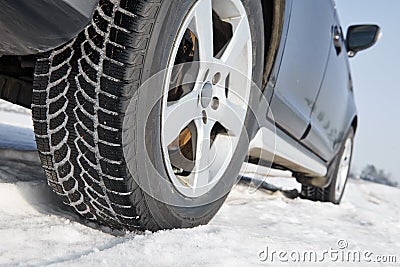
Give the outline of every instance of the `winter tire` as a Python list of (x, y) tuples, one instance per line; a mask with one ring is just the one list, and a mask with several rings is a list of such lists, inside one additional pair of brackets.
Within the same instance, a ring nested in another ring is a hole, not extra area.
[(342, 146), (340, 150), (329, 171), (331, 174), (331, 182), (329, 186), (325, 188), (320, 188), (315, 186), (307, 185), (302, 184), (302, 190), (300, 196), (303, 198), (315, 201), (330, 202), (336, 204), (340, 204), (342, 199), (347, 182), (348, 177), (350, 169), (353, 149), (354, 135), (354, 130), (355, 129), (351, 128), (345, 139), (345, 141)]
[[(239, 113), (241, 124), (236, 121), (227, 121), (230, 112), (224, 106), (239, 107), (231, 102), (230, 95), (216, 92), (219, 83), (225, 82), (225, 89), (230, 90), (227, 80), (229, 73), (219, 72), (215, 68), (207, 70), (201, 62), (217, 62), (230, 68), (237, 69), (255, 84), (261, 87), (264, 59), (264, 34), (261, 2), (246, 0), (190, 0), (163, 1), (159, 0), (100, 0), (91, 23), (72, 41), (38, 59), (35, 71), (32, 111), (38, 150), (49, 184), (65, 203), (71, 206), (84, 217), (115, 229), (136, 230), (152, 230), (193, 227), (208, 222), (216, 214), (236, 180), (247, 150), (246, 132), (253, 126), (249, 108), (241, 106)], [(177, 94), (162, 87), (153, 87), (148, 90), (139, 89), (157, 73), (181, 63), (193, 64), (198, 62), (205, 78), (200, 86)], [(183, 150), (188, 143), (193, 165), (188, 171), (173, 154), (173, 149)], [(208, 168), (209, 162), (204, 160), (206, 153), (214, 153), (216, 158), (228, 158), (228, 163), (210, 167), (206, 175), (200, 174), (203, 168)], [(224, 151), (221, 139), (235, 135), (235, 148), (230, 152)], [(252, 103), (254, 96), (250, 85), (244, 89), (243, 98)], [(198, 98), (192, 105), (178, 105), (174, 114), (174, 104), (186, 101), (189, 97)], [(211, 123), (206, 115), (216, 113), (216, 121)], [(185, 133), (185, 142), (179, 142)], [(218, 115), (218, 109), (225, 113)]]

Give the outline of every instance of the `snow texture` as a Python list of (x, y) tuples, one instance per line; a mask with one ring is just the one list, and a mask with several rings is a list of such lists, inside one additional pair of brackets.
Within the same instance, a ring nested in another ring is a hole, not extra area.
[[(266, 266), (272, 263), (259, 261), (258, 254), (267, 247), (274, 250), (300, 251), (309, 250), (322, 251), (330, 248), (337, 249), (337, 240), (346, 240), (350, 250), (370, 250), (376, 255), (397, 255), (397, 264), (385, 264), (381, 266), (398, 266), (400, 259), (400, 193), (399, 189), (358, 180), (351, 180), (345, 193), (343, 204), (339, 206), (326, 203), (316, 203), (298, 198), (292, 199), (286, 198), (283, 193), (260, 190), (256, 192), (243, 185), (236, 186), (220, 211), (210, 224), (192, 229), (164, 231), (153, 233), (132, 233), (116, 232), (83, 220), (68, 207), (62, 204), (48, 186), (35, 151), (29, 151), (35, 147), (28, 115), (21, 116), (0, 110), (0, 266), (41, 266), (45, 265), (58, 266), (200, 266), (208, 265), (241, 266), (257, 265)], [(293, 179), (273, 177), (266, 180), (284, 189), (299, 188)], [(344, 266), (327, 261), (322, 266)], [(283, 265), (286, 266), (309, 266), (309, 263)], [(347, 266), (362, 266), (359, 262)]]

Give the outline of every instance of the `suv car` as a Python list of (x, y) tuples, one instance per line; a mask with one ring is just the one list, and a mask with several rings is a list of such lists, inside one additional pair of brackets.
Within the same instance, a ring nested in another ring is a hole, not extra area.
[(115, 228), (128, 230), (145, 229), (153, 230), (195, 226), (207, 223), (220, 208), (237, 179), (240, 168), (246, 157), (249, 162), (290, 170), (303, 185), (301, 196), (307, 199), (340, 203), (347, 180), (358, 119), (347, 57), (373, 45), (379, 37), (379, 27), (374, 25), (351, 26), (345, 40), (333, 0), (173, 0), (82, 0), (2, 0), (0, 6), (0, 97), (10, 102), (31, 108), (38, 151), (49, 184), (62, 199), (84, 217)]

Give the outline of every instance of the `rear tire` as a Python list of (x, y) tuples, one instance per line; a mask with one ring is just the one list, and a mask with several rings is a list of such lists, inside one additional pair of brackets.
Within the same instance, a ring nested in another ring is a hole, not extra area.
[[(327, 173), (331, 173), (330, 182), (329, 186), (325, 188), (315, 187), (317, 186), (307, 185), (303, 184), (300, 196), (301, 198), (310, 200), (315, 201), (327, 202), (331, 202), (335, 204), (340, 204), (342, 199), (347, 182), (349, 171), (349, 167), (351, 164), (352, 153), (353, 149), (354, 134), (354, 130), (352, 127), (345, 139), (345, 141), (342, 146), (338, 154), (333, 163), (331, 169)], [(346, 169), (341, 169), (341, 164), (345, 164), (349, 164)], [(344, 172), (340, 175), (341, 170)]]
[[(180, 206), (174, 206), (155, 198), (142, 188), (142, 184), (150, 184), (151, 190), (160, 191), (161, 184), (148, 166), (154, 166), (163, 179), (168, 179), (162, 159), (160, 140), (159, 107), (154, 108), (156, 113), (145, 119), (140, 111), (153, 103), (148, 101), (150, 94), (162, 95), (160, 91), (142, 93), (137, 90), (151, 76), (166, 68), (169, 54), (179, 27), (195, 1), (101, 0), (91, 23), (72, 41), (37, 60), (33, 90), (32, 112), (39, 155), (50, 185), (66, 204), (71, 206), (84, 217), (115, 229), (136, 230), (152, 230), (191, 227), (207, 223), (218, 211), (234, 183), (247, 149), (243, 144), (236, 150), (229, 167), (214, 191), (228, 188), (221, 197), (215, 198), (215, 191), (194, 199), (182, 196), (172, 188), (165, 188), (165, 198), (173, 197), (179, 200)], [(250, 22), (253, 56), (253, 81), (260, 87), (262, 78), (264, 45), (261, 2), (242, 0)], [(155, 162), (146, 161), (145, 153), (150, 153)], [(245, 123), (246, 130), (251, 129), (248, 114)], [(151, 129), (142, 137), (141, 131), (150, 125)]]

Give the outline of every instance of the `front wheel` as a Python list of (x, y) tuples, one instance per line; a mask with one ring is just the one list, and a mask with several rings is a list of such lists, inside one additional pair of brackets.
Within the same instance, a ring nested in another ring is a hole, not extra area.
[(347, 182), (350, 169), (352, 156), (353, 152), (354, 132), (354, 128), (351, 128), (345, 139), (345, 141), (342, 146), (329, 172), (331, 176), (330, 178), (331, 182), (329, 186), (325, 188), (320, 188), (315, 186), (309, 185), (302, 185), (302, 190), (300, 196), (303, 198), (315, 201), (331, 202), (335, 204), (340, 204), (342, 199)]
[(61, 198), (83, 216), (114, 228), (131, 230), (140, 229), (154, 230), (197, 226), (206, 223), (216, 214), (235, 182), (247, 150), (247, 131), (252, 127), (248, 105), (255, 97), (251, 89), (252, 83), (261, 86), (263, 67), (264, 36), (260, 1), (236, 0), (162, 1), (100, 0), (92, 21), (77, 38), (36, 61), (32, 111), (39, 154), (50, 185)]

